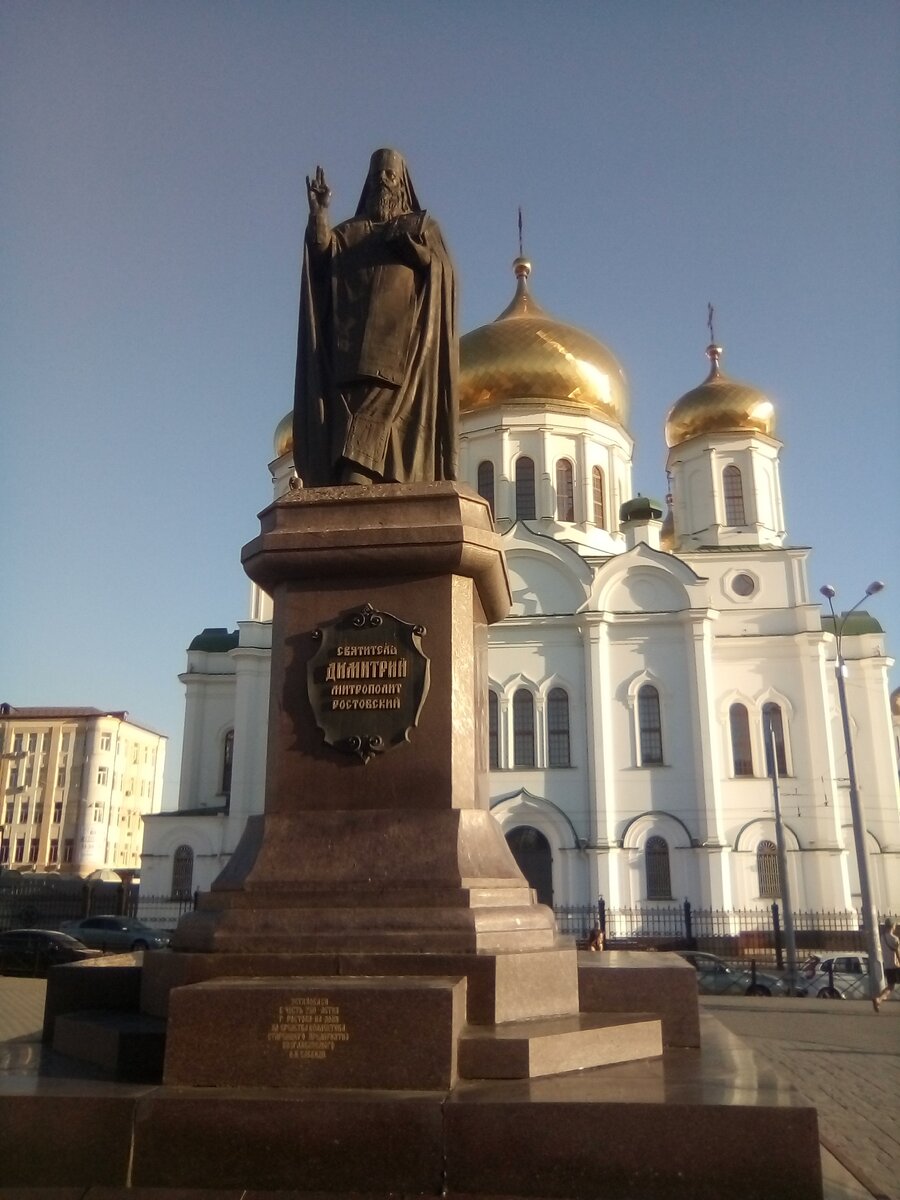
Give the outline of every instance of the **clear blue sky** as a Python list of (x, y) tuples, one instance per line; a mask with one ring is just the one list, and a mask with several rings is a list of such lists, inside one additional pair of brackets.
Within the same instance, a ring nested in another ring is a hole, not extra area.
[(512, 296), (517, 206), (522, 204), (534, 293), (546, 309), (591, 331), (615, 351), (631, 380), (636, 491), (665, 494), (663, 423), (668, 406), (705, 376), (706, 302), (713, 301), (728, 373), (766, 389), (778, 406), (789, 542), (814, 547), (811, 583), (833, 582), (848, 606), (874, 577), (889, 585), (870, 605), (888, 629), (888, 648), (900, 653), (897, 472), (900, 363), (900, 6), (893, 0), (718, 3), (689, 1), (406, 3), (5, 0), (0, 12), (0, 151), (5, 209), (0, 245), (4, 298), (0, 320), (0, 466), (5, 504), (0, 536), (0, 698), (16, 704), (88, 704), (119, 709), (171, 736), (168, 803), (175, 801), (184, 697), (177, 679), (190, 638), (206, 625), (232, 626), (247, 614), (248, 589), (238, 557), (269, 497), (273, 429), (292, 401), (300, 247), (306, 212), (304, 176), (321, 162), (333, 189), (336, 219), (353, 211), (372, 149), (393, 144), (407, 154), (420, 200), (439, 217), (461, 277), (463, 330), (495, 318)]

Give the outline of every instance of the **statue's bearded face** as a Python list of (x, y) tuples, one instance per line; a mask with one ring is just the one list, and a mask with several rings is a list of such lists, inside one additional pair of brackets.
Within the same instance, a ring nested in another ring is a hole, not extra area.
[(367, 215), (371, 220), (386, 221), (408, 210), (408, 206), (405, 202), (404, 190), (400, 176), (389, 166), (383, 165), (370, 172), (367, 202)]

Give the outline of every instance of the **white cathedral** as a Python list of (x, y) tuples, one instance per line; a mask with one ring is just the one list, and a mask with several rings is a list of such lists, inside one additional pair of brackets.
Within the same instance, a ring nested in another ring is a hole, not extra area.
[[(787, 544), (774, 406), (758, 389), (727, 377), (713, 345), (707, 378), (673, 404), (665, 423), (671, 495), (667, 507), (633, 493), (628, 384), (614, 355), (591, 335), (546, 315), (528, 289), (529, 263), (519, 258), (515, 298), (497, 319), (460, 339), (460, 477), (490, 502), (505, 553), (513, 596), (511, 615), (488, 630), (490, 805), (539, 899), (559, 908), (594, 904), (601, 895), (611, 907), (665, 906), (687, 899), (697, 908), (731, 910), (767, 907), (781, 894), (769, 759), (776, 759), (793, 909), (853, 911), (860, 902), (848, 788), (848, 771), (835, 678), (836, 630), (809, 589), (806, 549)], [(249, 615), (234, 631), (207, 628), (190, 643), (185, 674), (186, 712), (178, 810), (145, 817), (141, 892), (182, 896), (209, 886), (234, 851), (247, 817), (263, 808), (272, 602), (253, 585)], [(866, 814), (873, 901), (882, 914), (900, 912), (900, 801), (883, 630), (875, 619), (860, 610), (839, 626), (859, 790)], [(293, 474), (290, 413), (275, 430), (274, 496), (285, 493)]]

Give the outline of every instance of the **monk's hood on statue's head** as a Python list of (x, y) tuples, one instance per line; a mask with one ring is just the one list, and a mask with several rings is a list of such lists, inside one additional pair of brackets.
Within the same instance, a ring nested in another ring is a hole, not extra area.
[(357, 218), (367, 216), (369, 195), (374, 175), (384, 167), (389, 167), (397, 174), (409, 203), (409, 211), (417, 212), (422, 210), (414, 189), (405, 160), (398, 151), (388, 148), (381, 148), (371, 155), (369, 172), (356, 211)]

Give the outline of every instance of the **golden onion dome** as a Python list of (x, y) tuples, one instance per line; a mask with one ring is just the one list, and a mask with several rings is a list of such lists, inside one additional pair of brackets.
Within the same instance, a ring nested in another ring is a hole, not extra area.
[(666, 419), (665, 433), (667, 445), (671, 448), (697, 436), (714, 433), (752, 432), (775, 436), (775, 411), (772, 402), (758, 389), (729, 377), (719, 370), (719, 361), (723, 353), (721, 347), (710, 344), (706, 352), (711, 364), (710, 373), (701, 385), (684, 394), (671, 408)]
[(274, 457), (279, 458), (293, 450), (293, 413), (291, 409), (279, 422), (274, 433)]
[(460, 338), (459, 412), (470, 413), (502, 405), (539, 403), (593, 413), (626, 425), (629, 413), (628, 388), (624, 373), (611, 351), (586, 332), (548, 316), (533, 299), (526, 284), (532, 266), (521, 256), (513, 262), (518, 285), (512, 302), (493, 322), (478, 328)]

